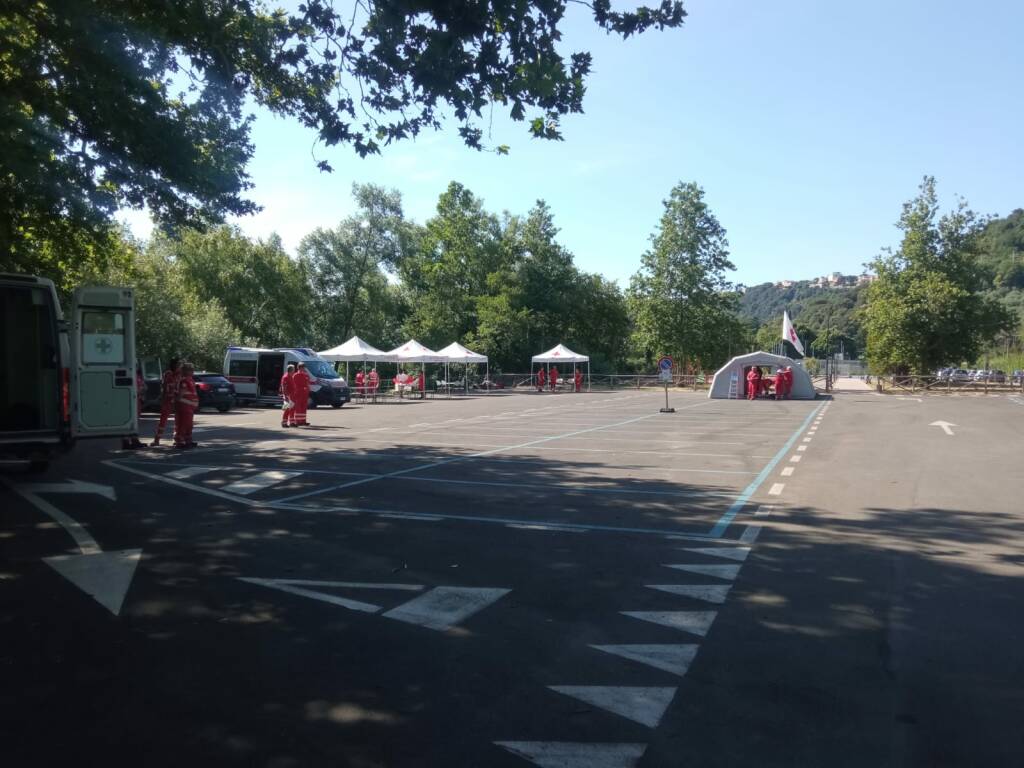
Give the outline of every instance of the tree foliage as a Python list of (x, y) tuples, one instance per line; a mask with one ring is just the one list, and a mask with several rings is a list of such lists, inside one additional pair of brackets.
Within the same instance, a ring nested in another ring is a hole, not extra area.
[(633, 343), (647, 360), (666, 353), (680, 360), (698, 361), (705, 365), (713, 365), (725, 358), (733, 340), (744, 336), (745, 332), (735, 313), (737, 299), (725, 277), (726, 271), (735, 269), (729, 259), (726, 232), (704, 201), (704, 191), (695, 183), (677, 183), (664, 203), (664, 211), (648, 251), (643, 255), (641, 268), (632, 279), (628, 297), (630, 311), (634, 321)]
[(985, 275), (978, 262), (979, 240), (984, 224), (962, 200), (954, 210), (940, 216), (934, 178), (925, 177), (915, 198), (904, 204), (898, 226), (904, 234), (899, 249), (882, 253), (872, 265), (879, 278), (869, 286), (861, 314), (866, 332), (867, 360), (875, 371), (927, 373), (940, 366), (975, 359), (982, 345), (1009, 326), (1012, 318), (995, 300), (980, 293), (986, 286)]
[[(161, 222), (175, 226), (201, 226), (256, 209), (244, 193), (250, 185), (245, 169), (252, 152), (249, 109), (253, 103), (314, 129), (323, 145), (349, 144), (361, 155), (377, 152), (385, 145), (441, 126), (442, 116), (450, 111), (466, 144), (479, 148), (483, 142), (482, 118), (488, 108), (506, 109), (513, 120), (526, 121), (533, 137), (560, 139), (559, 117), (581, 110), (592, 57), (583, 51), (564, 58), (559, 49), (565, 2), (418, 3), (407, 0), (371, 0), (353, 5), (352, 14), (335, 9), (331, 0), (305, 0), (292, 14), (251, 0), (196, 0), (192, 2), (148, 2), (144, 0), (40, 0), (7, 3), (0, 22), (0, 250), (24, 264), (33, 239), (60, 243), (68, 227), (86, 237), (102, 238), (116, 208), (147, 206)], [(652, 28), (679, 27), (685, 16), (681, 3), (671, 0), (625, 12), (612, 11), (609, 0), (597, 0), (588, 6), (598, 27), (624, 37)]]

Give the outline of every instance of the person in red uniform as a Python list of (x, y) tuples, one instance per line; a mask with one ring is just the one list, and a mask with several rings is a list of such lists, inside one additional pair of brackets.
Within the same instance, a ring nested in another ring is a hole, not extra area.
[(552, 366), (549, 371), (549, 382), (551, 391), (556, 391), (557, 387), (558, 377), (558, 372), (556, 367)]
[(792, 388), (793, 380), (793, 372), (791, 366), (786, 366), (784, 373), (784, 399), (789, 399)]
[(425, 375), (423, 369), (421, 368), (416, 381), (416, 385), (421, 399), (425, 399)]
[(294, 419), (295, 426), (308, 426), (306, 414), (307, 410), (309, 397), (311, 381), (303, 362), (297, 364), (295, 373), (292, 382), (292, 399), (294, 403)]
[(545, 370), (542, 366), (538, 371), (536, 379), (537, 385), (537, 391), (542, 392), (544, 388), (546, 381), (546, 377)]
[(190, 363), (183, 363), (177, 389), (175, 416), (175, 425), (174, 442), (175, 448), (182, 449), (194, 448), (198, 445), (192, 438), (195, 411), (199, 408), (199, 402), (195, 384), (192, 375), (194, 368)]
[(774, 393), (774, 400), (782, 400), (785, 390), (785, 372), (783, 367), (779, 367), (774, 374), (770, 377)]
[(169, 368), (163, 373), (161, 391), (161, 400), (160, 415), (151, 447), (158, 446), (170, 415), (175, 411), (180, 371), (179, 372), (180, 363), (177, 358), (172, 358), (169, 362)]
[(282, 398), (282, 405), (283, 405), (281, 426), (285, 428), (295, 426), (294, 412), (295, 412), (293, 395), (293, 380), (295, 372), (295, 365), (289, 364), (280, 381), (279, 388), (279, 393)]
[(356, 393), (360, 395), (365, 395), (365, 376), (363, 370), (358, 370), (355, 376), (355, 385)]
[(574, 374), (575, 392), (580, 394), (583, 380), (583, 376), (581, 370), (577, 368)]
[(752, 366), (749, 370), (747, 376), (747, 400), (754, 400), (758, 396), (760, 389), (761, 372), (757, 366)]
[(379, 386), (379, 376), (374, 366), (369, 373), (367, 378), (368, 386), (368, 394), (375, 397)]

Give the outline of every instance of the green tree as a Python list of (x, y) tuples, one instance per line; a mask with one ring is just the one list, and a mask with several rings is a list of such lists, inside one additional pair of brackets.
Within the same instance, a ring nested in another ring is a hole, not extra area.
[[(250, 0), (203, 0), (169, 3), (122, 0), (40, 0), (5, 4), (0, 27), (0, 253), (11, 251), (17, 264), (29, 263), (32, 240), (69, 244), (68, 229), (101, 239), (116, 208), (147, 206), (163, 224), (195, 227), (256, 210), (244, 193), (250, 185), (245, 168), (251, 154), (249, 106), (256, 104), (314, 129), (323, 145), (350, 144), (361, 156), (441, 125), (442, 115), (450, 113), (467, 145), (482, 147), (484, 116), (494, 105), (527, 124), (533, 137), (559, 139), (559, 116), (581, 111), (592, 58), (584, 51), (564, 59), (558, 48), (566, 5), (562, 2), (422, 3), (405, 0), (371, 0), (337, 12), (330, 0), (305, 0), (293, 14)], [(681, 3), (664, 0), (656, 7), (612, 12), (609, 0), (598, 0), (589, 6), (598, 27), (621, 36), (682, 25), (685, 15)]]
[(978, 262), (979, 237), (984, 225), (962, 200), (953, 211), (940, 216), (934, 178), (925, 176), (916, 197), (904, 204), (898, 227), (904, 234), (898, 250), (884, 252), (871, 264), (878, 277), (868, 288), (861, 315), (866, 333), (866, 351), (869, 364), (876, 372), (902, 372), (927, 373), (940, 366), (975, 358), (981, 346), (1012, 326), (1012, 316), (995, 300), (979, 293), (986, 285), (985, 276)]
[(358, 210), (332, 230), (316, 229), (300, 242), (299, 253), (308, 277), (312, 294), (313, 337), (317, 346), (335, 345), (351, 337), (354, 333), (370, 336), (382, 344), (379, 312), (382, 308), (391, 309), (394, 296), (390, 291), (385, 272), (395, 272), (412, 249), (417, 235), (415, 227), (404, 219), (400, 192), (373, 185), (353, 184), (353, 194)]
[(634, 326), (633, 341), (649, 365), (657, 355), (668, 354), (679, 360), (711, 367), (725, 358), (731, 339), (744, 334), (745, 330), (736, 315), (737, 299), (725, 277), (726, 271), (734, 268), (728, 257), (726, 232), (704, 201), (704, 191), (695, 183), (677, 183), (664, 203), (664, 211), (648, 251), (643, 255), (641, 269), (633, 276), (628, 294), (628, 303)]

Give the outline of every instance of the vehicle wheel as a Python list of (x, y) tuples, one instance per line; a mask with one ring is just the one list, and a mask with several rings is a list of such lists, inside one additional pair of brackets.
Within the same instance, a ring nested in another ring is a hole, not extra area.
[(231, 408), (230, 404), (221, 404), (216, 406), (219, 413), (224, 413), (228, 412)]
[(336, 404), (332, 403), (332, 408), (336, 409), (341, 408), (343, 404)]
[(317, 407), (317, 403), (313, 400), (311, 398), (308, 404), (308, 410), (315, 410)]

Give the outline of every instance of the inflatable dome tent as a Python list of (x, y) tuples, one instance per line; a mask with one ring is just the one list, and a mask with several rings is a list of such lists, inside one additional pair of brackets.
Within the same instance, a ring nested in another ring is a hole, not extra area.
[(751, 365), (769, 369), (773, 372), (780, 367), (791, 366), (793, 374), (793, 381), (790, 399), (815, 399), (816, 393), (811, 378), (800, 362), (791, 358), (762, 351), (758, 351), (733, 358), (716, 372), (708, 397), (714, 399), (744, 399), (746, 395), (746, 374)]

